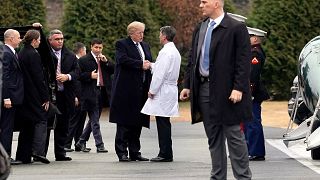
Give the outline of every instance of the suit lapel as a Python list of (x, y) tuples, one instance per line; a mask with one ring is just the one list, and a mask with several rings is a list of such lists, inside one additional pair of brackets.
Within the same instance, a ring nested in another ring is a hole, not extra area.
[(197, 56), (196, 60), (198, 61), (199, 58), (201, 53), (200, 53), (202, 48), (202, 44), (203, 44), (207, 28), (209, 21), (209, 17), (207, 20), (201, 23), (201, 26), (199, 32), (198, 44), (197, 51)]
[(94, 67), (98, 72), (98, 68), (97, 70), (98, 66), (97, 61), (96, 61), (91, 52), (90, 53), (88, 59), (89, 57), (89, 61), (93, 61), (91, 62), (93, 63), (95, 67)]
[(225, 35), (224, 31), (226, 30), (228, 26), (228, 21), (229, 23), (228, 18), (229, 18), (227, 14), (226, 13), (220, 24), (213, 30), (212, 39), (210, 46), (210, 55), (208, 56), (213, 57), (215, 56), (211, 53), (215, 53), (216, 51), (216, 49), (224, 35)]

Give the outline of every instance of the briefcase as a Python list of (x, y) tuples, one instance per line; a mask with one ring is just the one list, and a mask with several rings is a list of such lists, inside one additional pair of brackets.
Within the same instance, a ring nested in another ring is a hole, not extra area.
[(62, 114), (61, 113), (55, 104), (54, 104), (50, 102), (49, 109), (47, 113), (48, 120), (47, 123), (47, 128), (50, 129), (55, 129), (56, 126), (57, 116), (58, 115)]

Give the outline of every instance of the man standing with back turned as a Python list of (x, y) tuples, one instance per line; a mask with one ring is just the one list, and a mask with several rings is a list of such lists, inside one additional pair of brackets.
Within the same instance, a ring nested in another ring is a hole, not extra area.
[(181, 92), (180, 99), (185, 100), (190, 97), (191, 103), (192, 123), (203, 122), (208, 141), (212, 162), (211, 179), (227, 179), (227, 157), (225, 140), (227, 140), (228, 149), (234, 177), (237, 179), (251, 179), (251, 172), (249, 166), (248, 152), (243, 132), (240, 129), (240, 122), (251, 119), (252, 114), (251, 105), (251, 98), (249, 82), (250, 72), (250, 45), (248, 32), (245, 25), (223, 12), (224, 0), (201, 0), (200, 5), (203, 15), (208, 17), (196, 27), (193, 34), (192, 45), (189, 57), (189, 61), (184, 80), (184, 88)]

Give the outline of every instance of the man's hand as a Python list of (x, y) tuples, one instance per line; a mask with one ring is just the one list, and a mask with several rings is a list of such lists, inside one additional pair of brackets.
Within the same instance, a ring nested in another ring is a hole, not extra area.
[(143, 70), (147, 70), (150, 69), (151, 65), (150, 61), (146, 60), (144, 60), (143, 63), (143, 68), (142, 66)]
[(229, 98), (234, 104), (241, 101), (242, 99), (242, 92), (237, 90), (232, 90), (231, 94)]
[(75, 97), (75, 106), (77, 107), (79, 105), (79, 101), (77, 97)]
[(34, 23), (31, 25), (34, 27), (42, 27), (42, 24), (38, 22)]
[(67, 74), (57, 74), (56, 79), (58, 81), (62, 83), (69, 80), (69, 78)]
[(49, 102), (48, 100), (47, 102), (43, 103), (42, 106), (46, 112), (47, 111), (49, 110), (49, 105), (50, 107)]
[(10, 99), (5, 99), (4, 102), (4, 107), (9, 109), (10, 108), (12, 107), (12, 104)]
[(155, 95), (150, 92), (148, 92), (148, 98), (153, 99), (154, 96)]
[(180, 93), (180, 100), (184, 101), (188, 99), (190, 96), (190, 89), (183, 89)]
[(96, 70), (95, 70), (91, 72), (91, 79), (97, 79), (98, 77), (98, 72), (97, 74)]
[(107, 62), (109, 60), (104, 56), (106, 55), (101, 54), (97, 56), (97, 59), (104, 62)]

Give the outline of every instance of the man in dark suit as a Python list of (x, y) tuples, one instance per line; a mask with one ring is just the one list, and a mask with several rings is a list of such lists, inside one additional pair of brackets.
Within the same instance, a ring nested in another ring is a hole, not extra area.
[(80, 149), (85, 152), (89, 152), (86, 148), (86, 141), (88, 141), (92, 131), (95, 141), (96, 148), (98, 153), (108, 152), (104, 146), (100, 129), (100, 125), (99, 121), (102, 109), (101, 89), (106, 85), (104, 79), (107, 75), (110, 77), (114, 70), (114, 65), (102, 54), (103, 46), (101, 39), (94, 38), (91, 42), (91, 52), (84, 56), (79, 59), (79, 65), (81, 73), (79, 78), (81, 83), (81, 109), (87, 112), (89, 117), (89, 120), (85, 128), (76, 145), (76, 147)]
[[(68, 137), (66, 141), (66, 145), (65, 148), (66, 152), (81, 151), (81, 149), (75, 146), (75, 150), (71, 148), (73, 138), (74, 140), (74, 146), (78, 142), (81, 135), (82, 134), (86, 118), (86, 112), (81, 109), (80, 101), (81, 97), (81, 83), (79, 79), (74, 82), (75, 84), (75, 90), (76, 94), (75, 101), (75, 111), (70, 120), (69, 128), (68, 133)], [(76, 55), (77, 59), (78, 59), (86, 55), (86, 48), (84, 44), (80, 42), (76, 42), (73, 46), (73, 53)], [(88, 148), (87, 149), (86, 151), (90, 151), (92, 149)]]
[[(17, 54), (15, 50), (19, 45), (21, 41), (20, 37), (20, 33), (18, 31), (11, 29), (7, 29), (4, 34), (4, 41), (5, 45), (3, 46), (4, 50), (4, 54), (2, 59), (3, 69), (3, 80), (1, 105), (0, 134), (0, 141), (4, 147), (7, 152), (9, 156), (11, 156), (12, 140), (15, 115), (16, 107), (22, 103), (24, 95), (23, 82), (23, 77), (21, 69), (18, 60)], [(11, 163), (14, 164), (20, 164), (21, 162), (16, 161), (12, 160)]]
[[(152, 58), (149, 45), (145, 42), (143, 42), (143, 38), (145, 27), (143, 23), (135, 21), (129, 24), (127, 28), (128, 37), (117, 41), (116, 44), (116, 55), (115, 53), (116, 63), (113, 82), (110, 109), (110, 115), (109, 120), (113, 123), (117, 123), (117, 130), (115, 140), (115, 149), (119, 159), (119, 161), (124, 162), (132, 160), (133, 161), (148, 161), (149, 159), (142, 157), (140, 151), (140, 136), (142, 127), (149, 127), (150, 121), (150, 117), (141, 113), (140, 112), (148, 97), (148, 92), (151, 79), (150, 64)], [(130, 160), (128, 157), (129, 154)]]
[(192, 123), (203, 122), (208, 141), (212, 164), (211, 179), (227, 179), (227, 157), (225, 141), (227, 140), (229, 153), (233, 172), (236, 179), (251, 179), (251, 173), (249, 165), (248, 153), (243, 132), (240, 129), (240, 122), (252, 119), (251, 102), (251, 98), (249, 82), (250, 74), (250, 59), (251, 55), (249, 37), (245, 24), (234, 19), (223, 12), (224, 0), (201, 0), (200, 5), (203, 15), (208, 17), (195, 28), (192, 39), (192, 45), (189, 57), (189, 61), (184, 79), (184, 88), (181, 92), (180, 99), (185, 100), (190, 97), (191, 103)]
[[(66, 152), (64, 148), (68, 134), (69, 121), (74, 111), (75, 103), (74, 105), (75, 93), (74, 82), (79, 76), (77, 60), (76, 56), (64, 46), (64, 40), (63, 33), (59, 30), (56, 29), (49, 32), (48, 41), (50, 45), (52, 50), (52, 54), (56, 68), (56, 103), (58, 108), (61, 112), (61, 114), (57, 115), (57, 119), (56, 126), (54, 130), (54, 150), (56, 161), (68, 161), (72, 160), (71, 158), (66, 156)], [(48, 133), (47, 144), (49, 143), (50, 131)]]

